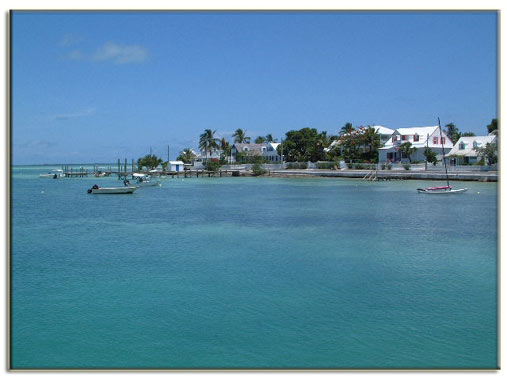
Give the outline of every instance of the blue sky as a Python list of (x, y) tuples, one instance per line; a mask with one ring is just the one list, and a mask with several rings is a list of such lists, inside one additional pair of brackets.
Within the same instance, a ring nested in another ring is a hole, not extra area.
[(270, 133), (279, 139), (289, 130), (312, 127), (335, 135), (347, 121), (356, 126), (377, 124), (392, 128), (435, 125), (439, 116), (443, 124), (453, 122), (461, 130), (486, 135), (486, 126), (497, 114), (497, 14), (492, 12), (132, 12), (14, 12), (12, 19), (12, 164), (116, 162), (117, 158), (137, 159), (151, 151), (166, 160), (168, 144), (172, 160), (186, 147), (197, 148), (199, 136), (207, 127), (217, 131), (216, 135), (230, 140), (234, 129), (243, 128), (251, 138)]

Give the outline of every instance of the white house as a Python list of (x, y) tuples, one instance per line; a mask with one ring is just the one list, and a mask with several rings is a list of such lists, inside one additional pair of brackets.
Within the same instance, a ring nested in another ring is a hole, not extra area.
[(413, 161), (425, 161), (426, 159), (424, 152), (427, 146), (437, 154), (437, 159), (441, 160), (443, 155), (442, 152), (442, 144), (444, 153), (445, 154), (449, 153), (453, 146), (452, 142), (443, 129), (441, 137), (439, 126), (430, 126), (428, 127), (422, 127), (400, 128), (395, 130), (391, 137), (379, 151), (379, 162), (391, 162), (410, 161), (399, 149), (400, 145), (409, 141), (416, 150), (409, 158)]
[(169, 161), (168, 165), (167, 170), (173, 172), (180, 172), (184, 171), (184, 162), (182, 161)]
[(277, 163), (281, 161), (281, 156), (280, 156), (277, 151), (277, 147), (281, 144), (280, 143), (272, 142), (266, 142), (265, 144), (266, 148), (262, 153), (264, 158), (271, 162), (275, 162)]
[(487, 136), (479, 136), (461, 137), (454, 146), (451, 151), (445, 156), (451, 158), (451, 163), (456, 164), (470, 164), (478, 162), (480, 158), (477, 152), (477, 149), (485, 147), (489, 143), (496, 143), (498, 137), (494, 135), (489, 135)]
[(211, 161), (211, 160), (215, 161), (219, 160), (223, 152), (223, 150), (219, 149), (213, 149), (210, 151), (206, 152), (202, 151), (198, 154), (197, 155), (193, 163), (194, 166), (197, 167), (203, 166), (205, 161), (207, 160)]

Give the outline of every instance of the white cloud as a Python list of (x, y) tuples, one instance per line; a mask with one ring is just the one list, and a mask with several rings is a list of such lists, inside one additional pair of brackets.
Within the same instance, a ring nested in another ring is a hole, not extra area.
[(60, 41), (60, 46), (65, 47), (75, 46), (83, 41), (83, 38), (70, 34), (65, 34)]
[(92, 56), (92, 60), (97, 61), (110, 61), (119, 64), (133, 63), (137, 63), (145, 61), (148, 57), (147, 50), (140, 46), (136, 45), (121, 45), (111, 42), (107, 42), (96, 51)]
[(79, 50), (72, 50), (68, 55), (69, 58), (73, 60), (80, 60), (84, 58), (84, 54)]
[(84, 117), (92, 115), (95, 113), (95, 108), (89, 108), (82, 111), (77, 112), (73, 113), (61, 114), (54, 115), (53, 118), (57, 120), (64, 120), (73, 118)]

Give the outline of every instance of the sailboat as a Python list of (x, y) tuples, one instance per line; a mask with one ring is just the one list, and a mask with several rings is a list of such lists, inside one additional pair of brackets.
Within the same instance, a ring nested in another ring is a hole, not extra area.
[(444, 163), (446, 176), (447, 184), (446, 186), (440, 186), (423, 188), (419, 188), (416, 190), (420, 193), (431, 194), (449, 194), (462, 193), (467, 191), (469, 189), (465, 188), (457, 189), (453, 189), (449, 182), (447, 167), (445, 157), (444, 145), (442, 135), (442, 131), (439, 117), (438, 119), (439, 125), (440, 137), (442, 148), (442, 158)]

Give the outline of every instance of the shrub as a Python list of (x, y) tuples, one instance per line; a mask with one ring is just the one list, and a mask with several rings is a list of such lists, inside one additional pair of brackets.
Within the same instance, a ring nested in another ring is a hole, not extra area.
[(290, 162), (288, 163), (287, 164), (287, 169), (307, 169), (308, 165), (308, 163), (306, 162)]
[(205, 167), (207, 171), (211, 171), (215, 172), (218, 171), (221, 165), (220, 164), (218, 161), (208, 161)]
[(262, 167), (261, 164), (257, 163), (255, 163), (252, 167), (252, 175), (257, 176), (259, 176), (264, 174), (268, 171)]
[(339, 167), (339, 164), (336, 162), (319, 162), (315, 164), (318, 169), (334, 169)]
[(405, 170), (410, 170), (410, 164), (408, 163), (404, 163), (403, 166)]

